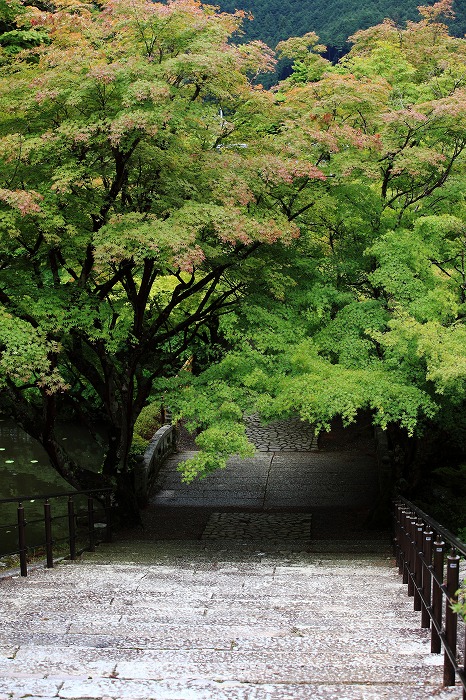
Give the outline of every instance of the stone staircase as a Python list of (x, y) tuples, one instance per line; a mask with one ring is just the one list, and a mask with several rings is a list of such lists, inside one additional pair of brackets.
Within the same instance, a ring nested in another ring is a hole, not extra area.
[(443, 656), (430, 655), (429, 631), (419, 629), (419, 613), (414, 613), (387, 547), (387, 533), (367, 529), (368, 516), (380, 492), (370, 427), (328, 434), (317, 452), (309, 428), (295, 422), (273, 424), (267, 431), (254, 420), (249, 426), (259, 451), (246, 461), (233, 458), (225, 469), (189, 486), (183, 483), (176, 465), (193, 454), (185, 450), (167, 461), (158, 476), (154, 498), (144, 514), (144, 531), (136, 540), (133, 532), (119, 532), (119, 543), (102, 546), (76, 563), (63, 563), (53, 570), (36, 569), (27, 579), (12, 577), (0, 580), (0, 699), (148, 700), (460, 700), (461, 688), (442, 689)]
[(76, 563), (61, 564), (53, 570), (36, 570), (27, 579), (11, 578), (1, 581), (0, 644), (0, 698), (171, 700), (407, 700), (460, 700), (460, 688), (442, 689), (442, 657), (429, 654), (428, 632), (419, 628), (419, 613), (412, 613), (412, 599), (408, 599), (389, 554), (289, 551), (277, 544), (258, 548), (256, 542), (188, 541), (165, 540), (102, 545)]

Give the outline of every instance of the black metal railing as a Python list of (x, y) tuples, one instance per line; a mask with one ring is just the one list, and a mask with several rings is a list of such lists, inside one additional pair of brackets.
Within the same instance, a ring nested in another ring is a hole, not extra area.
[(452, 609), (452, 604), (457, 603), (457, 593), (460, 587), (460, 561), (466, 558), (466, 545), (441, 525), (405, 498), (398, 498), (394, 504), (394, 519), (395, 523), (394, 546), (399, 572), (407, 586), (408, 595), (414, 598), (414, 611), (421, 611), (421, 628), (431, 629), (431, 652), (439, 654), (444, 649), (444, 664), (443, 681), (445, 686), (453, 686), (457, 675), (463, 686), (463, 699), (466, 700), (466, 675), (465, 671), (466, 643), (464, 619)]
[[(15, 518), (16, 522), (3, 523), (4, 517), (0, 526), (0, 543), (7, 543), (7, 532), (9, 543), (0, 548), (0, 559), (13, 561), (18, 560), (21, 576), (27, 576), (29, 562), (45, 559), (47, 568), (53, 568), (55, 555), (59, 548), (64, 557), (74, 560), (83, 551), (94, 551), (98, 541), (111, 541), (112, 533), (111, 510), (111, 489), (104, 489), (68, 492), (0, 499), (0, 512), (9, 508), (7, 517)], [(38, 509), (37, 504), (42, 504), (42, 508)], [(12, 515), (12, 506), (16, 512)]]

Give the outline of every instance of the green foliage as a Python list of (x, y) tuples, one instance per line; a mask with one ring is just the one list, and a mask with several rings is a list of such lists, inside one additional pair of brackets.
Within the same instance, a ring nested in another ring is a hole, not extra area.
[(161, 408), (159, 403), (155, 402), (149, 404), (142, 409), (135, 422), (134, 431), (133, 444), (136, 437), (141, 438), (146, 441), (150, 440), (154, 434), (162, 425), (161, 414)]
[[(180, 465), (184, 481), (189, 482), (197, 477), (202, 478), (218, 468), (225, 468), (227, 458), (233, 454), (245, 457), (254, 455), (254, 447), (247, 441), (243, 420), (242, 404), (244, 400), (244, 389), (240, 387), (236, 389), (224, 382), (217, 365), (213, 365), (200, 378), (192, 377), (180, 384), (177, 391), (171, 395), (171, 405), (179, 414), (188, 418), (187, 427), (191, 431), (202, 429), (195, 441), (201, 450), (198, 454)], [(206, 382), (206, 374), (210, 377)]]
[[(464, 580), (460, 589), (456, 592), (457, 600), (451, 604), (451, 609), (456, 613), (462, 617), (466, 623), (466, 580)], [(460, 533), (460, 537), (464, 540), (466, 539), (466, 531), (463, 531), (462, 536)]]
[[(230, 12), (238, 8), (252, 13), (255, 21), (246, 23), (244, 30), (246, 40), (261, 39), (274, 48), (278, 42), (292, 36), (300, 36), (310, 32), (316, 32), (325, 44), (336, 47), (342, 47), (351, 35), (360, 29), (366, 29), (379, 23), (388, 17), (400, 26), (408, 20), (416, 20), (418, 16), (418, 0), (368, 0), (364, 4), (353, 0), (314, 0), (305, 3), (292, 0), (285, 5), (277, 0), (242, 0), (238, 1), (222, 0), (219, 7)], [(457, 36), (463, 36), (466, 32), (466, 14), (464, 6), (458, 1), (454, 1), (454, 8), (457, 18), (449, 21), (452, 32)]]
[(203, 478), (217, 469), (225, 467), (227, 459), (233, 454), (243, 458), (254, 456), (254, 448), (248, 441), (239, 423), (231, 423), (227, 421), (219, 420), (216, 425), (208, 428), (195, 440), (201, 449), (193, 458), (184, 461), (179, 468), (183, 476), (183, 481), (189, 483), (195, 478)]
[(136, 433), (133, 436), (133, 437), (129, 454), (129, 458), (133, 464), (133, 461), (142, 455), (143, 455), (149, 443), (149, 441), (140, 435)]
[(31, 25), (29, 18), (29, 13), (22, 3), (16, 0), (0, 0), (0, 66), (7, 63), (13, 59), (15, 55), (24, 49), (29, 49), (49, 42), (48, 33), (45, 31), (34, 29)]
[(274, 138), (281, 149), (305, 156), (326, 178), (318, 187), (303, 191), (299, 202), (284, 181), (274, 191), (275, 204), (299, 225), (301, 234), (288, 251), (282, 250), (271, 261), (275, 283), (265, 286), (263, 276), (251, 287), (253, 292), (229, 318), (222, 321), (222, 329), (233, 350), (215, 367), (211, 367), (196, 380), (196, 399), (186, 390), (184, 411), (190, 415), (202, 390), (209, 393), (204, 429), (214, 424), (218, 408), (231, 400), (237, 405), (237, 425), (245, 412), (258, 411), (265, 420), (296, 414), (326, 430), (336, 415), (349, 424), (361, 410), (371, 411), (374, 423), (386, 428), (395, 424), (411, 435), (421, 435), (428, 425), (447, 430), (458, 446), (465, 433), (464, 408), (466, 398), (464, 316), (466, 271), (464, 264), (466, 245), (464, 196), (459, 183), (464, 182), (466, 43), (450, 37), (435, 13), (448, 8), (448, 1), (432, 7), (433, 15), (402, 30), (389, 21), (355, 36), (353, 50), (336, 68), (328, 65), (322, 74), (306, 74), (302, 62), (314, 61), (315, 36), (285, 42), (283, 49), (290, 55), (298, 56), (297, 71), (280, 87), (279, 100), (284, 119)]
[[(398, 425), (412, 436), (430, 423), (445, 427), (464, 411), (465, 397), (466, 210), (464, 196), (466, 133), (466, 41), (450, 37), (439, 13), (449, 14), (449, 0), (421, 9), (422, 19), (403, 28), (389, 21), (355, 34), (351, 53), (335, 67), (323, 58), (315, 33), (281, 42), (280, 50), (297, 68), (278, 90), (268, 91), (251, 84), (255, 76), (275, 63), (270, 51), (259, 42), (239, 47), (229, 40), (241, 25), (241, 13), (226, 15), (193, 2), (176, 1), (167, 5), (119, 0), (100, 9), (81, 4), (52, 13), (33, 13), (34, 28), (48, 33), (50, 43), (21, 52), (1, 69), (0, 94), (7, 108), (0, 118), (0, 205), (1, 237), (0, 300), (5, 321), (0, 337), (4, 407), (42, 440), (71, 480), (82, 481), (83, 471), (65, 459), (54, 443), (53, 418), (63, 407), (105, 417), (109, 440), (102, 475), (128, 492), (131, 443), (136, 420), (151, 395), (156, 405), (166, 400), (198, 430), (199, 455), (183, 467), (187, 481), (224, 465), (229, 453), (252, 454), (241, 423), (245, 412), (259, 411), (266, 420), (296, 413), (326, 430), (336, 415), (351, 423), (359, 410), (369, 410), (378, 426)], [(193, 373), (180, 371), (192, 357)]]

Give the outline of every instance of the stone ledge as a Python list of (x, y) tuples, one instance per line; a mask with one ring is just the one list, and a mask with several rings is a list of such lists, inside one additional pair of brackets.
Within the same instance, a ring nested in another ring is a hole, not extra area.
[(176, 431), (174, 426), (170, 424), (166, 424), (157, 430), (150, 442), (141, 460), (138, 464), (134, 472), (135, 480), (135, 490), (139, 501), (143, 504), (147, 502), (150, 488), (166, 458), (174, 452), (176, 448)]

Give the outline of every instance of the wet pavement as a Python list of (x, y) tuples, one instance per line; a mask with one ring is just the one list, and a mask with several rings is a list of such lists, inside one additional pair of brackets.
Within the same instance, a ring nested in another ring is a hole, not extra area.
[(176, 465), (189, 454), (175, 454), (159, 474), (156, 492), (144, 515), (145, 529), (98, 548), (75, 563), (65, 563), (52, 570), (36, 569), (26, 580), (16, 576), (0, 581), (0, 700), (322, 700), (460, 700), (460, 688), (442, 689), (442, 656), (430, 654), (429, 631), (420, 629), (419, 613), (414, 613), (388, 549), (387, 533), (367, 529), (367, 519), (379, 491), (375, 454), (368, 430), (343, 440), (333, 435), (321, 440), (321, 450), (296, 451), (296, 436), (278, 452), (275, 433), (257, 454), (249, 460), (231, 459), (227, 468), (191, 485), (183, 484)]
[(63, 564), (52, 570), (35, 570), (26, 581), (17, 577), (3, 581), (0, 614), (0, 699), (18, 700), (27, 698), (83, 700), (391, 700), (460, 700), (460, 688), (442, 689), (442, 656), (429, 654), (429, 631), (419, 629), (419, 614), (412, 612), (412, 601), (406, 597), (391, 559), (378, 555), (336, 555), (263, 551), (253, 544), (238, 548), (226, 543), (193, 541), (133, 542), (102, 546), (75, 564)]
[[(365, 525), (379, 497), (379, 484), (374, 442), (370, 425), (364, 424), (338, 434), (337, 430), (321, 437), (319, 450), (313, 427), (298, 420), (280, 421), (262, 427), (254, 416), (248, 423), (249, 436), (259, 447), (254, 457), (246, 459), (230, 458), (226, 467), (189, 484), (183, 482), (178, 466), (197, 453), (191, 449), (178, 452), (167, 460), (158, 475), (150, 505), (144, 515), (147, 537), (161, 539), (206, 537), (206, 533), (221, 538), (224, 524), (229, 538), (242, 539), (241, 531), (234, 532), (235, 520), (220, 514), (236, 512), (245, 517), (248, 512), (275, 514), (283, 513), (295, 515), (295, 519), (289, 518), (288, 532), (286, 517), (279, 524), (281, 539), (294, 540), (297, 519), (312, 515), (312, 524), (306, 530), (309, 540), (332, 540), (333, 545), (338, 540), (386, 538), (386, 534), (366, 530)], [(265, 515), (249, 521), (247, 538), (254, 538), (255, 522), (258, 528), (255, 539), (260, 539)], [(299, 449), (299, 444), (305, 445), (306, 449)]]
[(349, 451), (345, 453), (303, 452), (290, 452), (278, 452), (256, 453), (255, 457), (244, 459), (231, 458), (225, 469), (220, 469), (204, 478), (189, 484), (183, 483), (181, 474), (177, 469), (177, 465), (196, 454), (189, 452), (173, 455), (165, 464), (158, 476), (155, 487), (155, 494), (151, 502), (158, 506), (199, 506), (251, 508), (264, 510), (287, 509), (311, 509), (315, 507), (354, 508), (369, 506), (378, 496), (378, 477), (374, 451), (364, 454)]

